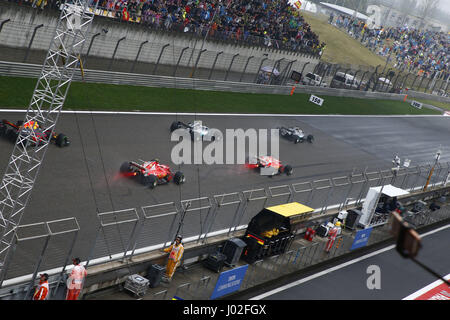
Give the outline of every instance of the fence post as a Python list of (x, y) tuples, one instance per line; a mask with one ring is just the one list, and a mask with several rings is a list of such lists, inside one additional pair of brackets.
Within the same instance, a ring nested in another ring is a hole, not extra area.
[(223, 51), (221, 51), (217, 53), (215, 58), (211, 69), (210, 70), (209, 77), (208, 75), (208, 80), (210, 80), (213, 72), (215, 68), (216, 63), (219, 55), (223, 53)]
[(36, 266), (33, 273), (32, 277), (29, 284), (27, 292), (24, 298), (26, 299), (24, 300), (28, 300), (35, 281), (37, 273), (39, 269), (42, 262), (43, 256), (44, 256), (49, 243), (49, 241), (51, 237), (51, 232), (49, 227), (47, 223), (45, 223), (48, 233), (46, 237), (45, 243), (42, 250)]
[(185, 51), (186, 50), (190, 47), (184, 47), (181, 52), (176, 65), (175, 69), (173, 73), (173, 77), (177, 76), (176, 75), (177, 70), (182, 57)]
[(111, 58), (108, 70), (111, 70), (112, 65), (117, 51), (119, 46), (120, 42), (126, 39), (126, 37), (121, 37), (123, 38), (120, 38), (116, 44), (115, 49), (113, 53), (112, 58)]
[(344, 78), (345, 78), (349, 70), (350, 72), (351, 68), (349, 68), (345, 70), (344, 74)]
[(272, 71), (270, 76), (269, 79), (269, 83), (267, 84), (271, 84), (273, 76), (274, 70), (278, 68), (279, 70), (279, 65), (284, 58), (282, 58), (280, 59), (275, 62), (273, 68), (272, 66)]
[(303, 66), (302, 68), (301, 75), (303, 78), (303, 73), (306, 66), (307, 65), (311, 62), (306, 62)]
[(227, 81), (228, 75), (233, 63), (235, 58), (238, 56), (239, 56), (239, 54), (235, 54), (232, 59), (226, 73), (224, 81)]
[(376, 79), (374, 81), (374, 85), (372, 89), (372, 91), (373, 93), (376, 89), (377, 83), (378, 85), (378, 72), (377, 74), (378, 68), (382, 65), (377, 65), (377, 66), (372, 76), (373, 77), (374, 75)]
[(70, 258), (72, 257), (72, 253), (76, 242), (77, 236), (78, 238), (78, 233), (80, 229), (78, 222), (76, 219), (77, 218), (73, 218), (77, 226), (77, 229), (75, 233), (74, 232), (74, 237), (72, 243), (65, 260), (64, 265), (62, 269), (58, 278), (57, 284), (53, 292), (54, 295), (57, 294), (57, 291), (59, 287), (61, 280), (63, 277), (65, 270)]
[(384, 90), (384, 88), (386, 84), (386, 82), (392, 80), (389, 77), (390, 72), (392, 69), (393, 68), (389, 68), (385, 75), (383, 83), (381, 89), (382, 93)]
[(285, 85), (287, 80), (289, 76), (289, 74), (292, 68), (292, 65), (298, 60), (293, 60), (286, 66), (284, 76), (282, 82), (281, 81), (280, 85)]
[(406, 73), (408, 74), (403, 78), (402, 83), (402, 87), (406, 87), (407, 85), (407, 81), (410, 75), (411, 75), (410, 73)]
[(358, 70), (357, 70), (353, 76), (353, 78), (351, 84), (351, 88), (353, 88), (353, 85), (355, 81), (356, 77), (357, 74), (361, 71), (363, 70), (360, 69)]
[(416, 81), (419, 76), (416, 76), (414, 79), (414, 80), (411, 86), (411, 90), (412, 90), (414, 85)]
[(250, 59), (254, 58), (254, 56), (250, 56), (247, 60), (244, 68), (241, 74), (239, 82), (242, 82), (243, 75), (244, 75), (247, 68), (248, 64), (250, 60)]
[(369, 71), (370, 70), (368, 70), (364, 72), (360, 81), (358, 85), (358, 89), (362, 88), (361, 87), (361, 85), (365, 76)]
[(436, 79), (434, 83), (432, 89), (431, 87), (431, 92), (430, 92), (432, 95), (435, 88), (437, 83), (438, 83), (439, 79), (439, 76), (438, 79)]
[(90, 52), (91, 48), (96, 37), (100, 36), (102, 34), (100, 33), (96, 33), (96, 34), (92, 36), (88, 49), (85, 56), (84, 66), (86, 66), (86, 62)]
[(192, 72), (192, 73), (191, 77), (195, 76), (194, 75), (198, 64), (202, 53), (208, 50), (204, 49), (200, 51), (197, 58), (194, 68)]
[[(92, 243), (92, 247), (85, 265), (85, 268), (87, 268), (94, 253), (95, 248), (99, 237), (100, 231), (102, 230), (102, 226), (100, 225), (97, 229), (96, 238), (95, 236), (95, 241)], [(109, 253), (110, 258), (111, 256), (110, 251)], [(109, 251), (109, 247), (108, 246), (108, 251)]]
[(7, 23), (11, 21), (11, 19), (7, 19), (3, 21), (2, 22), (0, 25), (0, 33), (2, 30), (3, 26)]
[(29, 54), (29, 52), (31, 48), (33, 42), (38, 29), (44, 26), (45, 25), (41, 24), (35, 27), (31, 38), (27, 49), (26, 54), (23, 61), (25, 63), (27, 61)]
[(132, 66), (130, 73), (133, 73), (134, 71), (135, 65), (137, 62), (143, 46), (147, 43), (149, 42), (146, 40), (141, 43), (139, 48), (135, 59)]
[(395, 79), (395, 80), (393, 84), (393, 88), (395, 91), (397, 83), (400, 76), (400, 73), (398, 73), (396, 78)]
[(425, 72), (422, 76), (418, 89), (418, 92), (422, 86), (423, 81), (426, 77), (425, 76)]
[[(431, 76), (430, 79), (426, 87), (424, 92), (426, 93), (430, 87), (430, 85), (434, 79), (434, 77), (432, 78)], [(436, 73), (435, 76), (436, 78)]]
[(164, 50), (165, 50), (166, 47), (170, 46), (170, 44), (165, 44), (162, 48), (156, 63), (153, 71), (153, 74), (156, 74), (156, 71), (158, 66)]
[(256, 75), (254, 81), (256, 84), (260, 70), (261, 69), (264, 62), (264, 61), (268, 59), (267, 57), (266, 57), (262, 59), (259, 67), (257, 71), (256, 70)]
[(330, 65), (327, 65), (324, 70), (323, 76), (321, 78), (321, 82), (320, 80), (319, 87), (320, 87), (326, 74), (327, 73), (329, 68), (330, 68)]

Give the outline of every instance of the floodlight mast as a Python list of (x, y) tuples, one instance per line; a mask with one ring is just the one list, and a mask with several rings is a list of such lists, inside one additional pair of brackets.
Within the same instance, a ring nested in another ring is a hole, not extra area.
[[(89, 0), (67, 0), (61, 9), (60, 17), (30, 103), (25, 116), (24, 123), (31, 121), (37, 122), (43, 128), (53, 132), (68, 92), (75, 70), (79, 67), (78, 62), (92, 21), (94, 17), (95, 6), (91, 12), (88, 6)], [(20, 130), (8, 164), (0, 185), (0, 287), (2, 286), (15, 243), (16, 232), (28, 202), (52, 135), (48, 135), (48, 138), (39, 138), (33, 130)], [(41, 143), (33, 143), (38, 140)]]

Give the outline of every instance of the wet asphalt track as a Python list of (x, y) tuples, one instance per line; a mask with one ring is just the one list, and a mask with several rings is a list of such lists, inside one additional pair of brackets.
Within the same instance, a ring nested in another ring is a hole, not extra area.
[[(347, 175), (355, 168), (362, 172), (366, 167), (373, 170), (390, 168), (394, 153), (412, 160), (411, 166), (431, 161), (440, 145), (443, 152), (440, 161), (450, 161), (450, 118), (442, 117), (344, 117), (300, 116), (296, 117), (228, 116), (192, 116), (133, 114), (78, 114), (62, 113), (55, 131), (67, 134), (71, 140), (70, 147), (61, 149), (50, 144), (29, 204), (22, 220), (22, 224), (76, 217), (81, 229), (73, 254), (87, 260), (98, 228), (97, 212), (134, 208), (155, 204), (259, 188)], [(194, 119), (203, 120), (205, 125), (222, 130), (236, 128), (270, 129), (280, 126), (298, 125), (307, 133), (313, 133), (316, 142), (296, 145), (286, 140), (280, 140), (280, 159), (294, 168), (294, 174), (289, 177), (284, 175), (271, 178), (265, 177), (249, 170), (242, 165), (183, 165), (179, 168), (186, 175), (186, 183), (180, 187), (172, 183), (150, 190), (132, 180), (119, 176), (118, 171), (122, 162), (130, 160), (159, 158), (162, 163), (171, 164), (170, 158), (171, 150), (175, 143), (170, 141), (170, 125), (175, 119), (187, 122)], [(28, 263), (33, 263), (38, 250), (27, 249), (23, 252), (17, 252), (15, 257), (18, 267), (10, 271), (8, 278), (29, 272)], [(58, 252), (45, 259), (43, 267), (55, 267), (59, 263), (70, 244), (70, 239), (61, 239), (49, 246)], [(0, 167), (4, 173), (13, 145), (2, 139), (0, 143)], [(23, 113), (1, 112), (0, 117), (14, 122), (23, 118)]]

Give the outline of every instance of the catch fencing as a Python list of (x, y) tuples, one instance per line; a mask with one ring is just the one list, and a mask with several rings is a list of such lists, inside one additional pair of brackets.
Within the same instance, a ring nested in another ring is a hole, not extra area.
[[(253, 83), (261, 83), (279, 85), (286, 82), (292, 70), (298, 70), (306, 66), (310, 71), (319, 60), (318, 56), (302, 51), (289, 51), (282, 48), (258, 48), (254, 42), (222, 46), (212, 39), (205, 40), (199, 33), (184, 33), (180, 34), (159, 32), (145, 34), (139, 33), (129, 36), (122, 36), (123, 32), (117, 31), (115, 36), (109, 35), (103, 30), (89, 34), (86, 41), (87, 45), (81, 55), (83, 67), (98, 70), (166, 76)], [(0, 55), (0, 60), (25, 63), (34, 63), (41, 64), (44, 58), (55, 27), (44, 23), (37, 25), (29, 25), (19, 21), (7, 20), (0, 21), (0, 41), (2, 48)], [(269, 70), (276, 69), (275, 73), (267, 77), (261, 77), (260, 70), (265, 67)]]
[[(184, 200), (108, 212), (97, 213), (98, 227), (86, 261), (87, 266), (113, 261), (131, 260), (135, 255), (167, 247), (177, 234), (183, 234), (185, 243), (192, 242), (205, 245), (212, 236), (221, 235), (235, 236), (239, 230), (243, 230), (254, 216), (265, 207), (296, 201), (315, 209), (310, 220), (321, 219), (351, 206), (361, 206), (369, 188), (389, 184), (411, 192), (420, 191), (425, 186), (434, 164), (434, 172), (429, 181), (428, 190), (441, 186), (448, 177), (450, 170), (450, 163), (437, 163), (404, 168), (394, 172), (389, 169), (358, 172), (354, 170), (346, 176), (307, 181), (301, 181), (275, 186), (245, 190)], [(32, 255), (16, 254), (10, 265), (7, 278), (16, 277), (33, 273)], [(61, 266), (61, 259), (57, 258), (63, 249), (55, 248), (58, 254), (52, 253), (47, 247), (45, 264), (38, 269), (42, 270)], [(40, 251), (32, 246), (23, 246), (29, 252)]]
[[(217, 235), (235, 236), (239, 230), (245, 229), (250, 220), (265, 207), (296, 201), (316, 209), (300, 228), (313, 227), (330, 219), (340, 210), (361, 205), (370, 187), (390, 184), (413, 193), (420, 191), (427, 185), (427, 191), (432, 191), (449, 183), (450, 163), (437, 163), (405, 168), (393, 171), (389, 169), (358, 172), (354, 170), (346, 176), (315, 180), (294, 182), (295, 183), (240, 191), (141, 207), (98, 213), (98, 228), (89, 255), (84, 263), (87, 267), (114, 261), (129, 262), (138, 254), (155, 251), (168, 246), (173, 240), (176, 234), (183, 234), (185, 243), (207, 244), (210, 238)], [(6, 282), (10, 282), (20, 276), (30, 282), (20, 294), (21, 298), (29, 296), (35, 283), (38, 272), (50, 271), (53, 281), (53, 296), (62, 287), (66, 268), (72, 255), (80, 228), (75, 218), (66, 219), (20, 226), (16, 236), (15, 253), (9, 263)], [(303, 239), (295, 239), (285, 253), (254, 263), (249, 267), (242, 289), (248, 288), (262, 282), (349, 252), (355, 236), (355, 231), (343, 231), (329, 253), (324, 253), (325, 239), (318, 238), (311, 243)], [(404, 218), (414, 226), (421, 227), (450, 218), (450, 206), (445, 206), (436, 211), (427, 210), (409, 215)], [(198, 283), (190, 283), (177, 289), (178, 293), (198, 299), (208, 299), (215, 281), (211, 275), (203, 274)], [(388, 224), (374, 227), (369, 244), (378, 242), (388, 238)], [(163, 290), (153, 293), (153, 299), (167, 299), (168, 292)], [(200, 297), (196, 287), (203, 287)], [(433, 175), (429, 176), (434, 166)]]
[[(106, 245), (94, 244), (88, 262), (117, 259), (132, 258), (135, 254), (167, 247), (178, 233), (183, 234), (184, 242), (207, 243), (208, 238), (221, 234), (232, 236), (239, 230), (244, 229), (253, 217), (265, 207), (296, 201), (315, 209), (312, 219), (326, 216), (332, 209), (334, 213), (350, 206), (361, 206), (368, 191), (372, 187), (390, 184), (410, 192), (421, 191), (426, 184), (433, 166), (434, 170), (426, 189), (431, 190), (442, 185), (450, 173), (450, 162), (415, 166), (394, 171), (390, 169), (382, 169), (374, 171), (353, 172), (345, 176), (279, 185), (189, 199), (167, 203), (150, 205), (144, 207), (98, 214), (100, 223), (97, 239), (103, 238)], [(107, 224), (102, 220), (105, 215), (111, 216)], [(108, 254), (104, 253), (107, 246)], [(124, 218), (124, 212), (129, 216)]]
[[(341, 233), (330, 246), (328, 252), (326, 249), (328, 242), (328, 238), (314, 237), (311, 242), (301, 238), (294, 240), (284, 253), (259, 260), (249, 265), (239, 288), (238, 293), (262, 284), (305, 269), (352, 252), (359, 249), (352, 248), (355, 241), (356, 230), (343, 229)], [(190, 282), (186, 282), (179, 285), (176, 289), (175, 296), (182, 299), (199, 300), (206, 300), (211, 299), (212, 294), (216, 288), (216, 285), (219, 275), (211, 273), (198, 273), (198, 279), (193, 278)], [(441, 222), (450, 218), (450, 206), (449, 203), (437, 210), (433, 211), (429, 209), (415, 213), (405, 219), (415, 227), (418, 228)], [(366, 246), (368, 246), (392, 239), (391, 228), (390, 224), (386, 224), (372, 229)], [(168, 290), (164, 290), (165, 296), (153, 294), (150, 298), (154, 300), (167, 299), (168, 294)]]
[[(87, 41), (89, 43), (82, 55), (84, 67), (90, 69), (171, 77), (277, 85), (284, 85), (295, 82), (290, 79), (292, 71), (296, 71), (304, 75), (301, 84), (359, 91), (379, 92), (408, 94), (413, 91), (445, 97), (449, 97), (448, 90), (450, 75), (447, 70), (431, 75), (421, 75), (380, 65), (375, 68), (366, 66), (356, 66), (349, 64), (335, 64), (319, 61), (319, 57), (304, 50), (289, 51), (282, 46), (263, 49), (265, 53), (253, 50), (260, 46), (260, 41), (254, 41), (249, 37), (248, 43), (234, 39), (226, 40), (217, 33), (217, 39), (208, 37), (209, 45), (205, 45), (204, 29), (193, 32), (180, 32), (179, 37), (176, 32), (172, 32), (170, 37), (164, 29), (158, 29), (144, 40), (125, 36), (111, 36), (102, 31), (90, 34)], [(29, 25), (7, 19), (0, 22), (0, 41), (3, 46), (0, 59), (15, 62), (40, 64), (43, 60), (54, 27), (43, 24)], [(230, 44), (239, 45), (232, 50), (225, 51), (214, 45), (219, 40)], [(333, 80), (338, 72), (354, 79), (350, 82), (345, 83)], [(305, 77), (308, 72), (315, 73), (321, 77), (320, 83), (311, 82)], [(276, 70), (274, 74), (261, 72), (263, 67), (268, 71)], [(184, 41), (175, 40), (184, 37)]]

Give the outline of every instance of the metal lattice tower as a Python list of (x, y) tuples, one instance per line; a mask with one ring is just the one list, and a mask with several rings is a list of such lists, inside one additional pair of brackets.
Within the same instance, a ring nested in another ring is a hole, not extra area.
[[(89, 0), (67, 0), (61, 11), (60, 17), (29, 106), (25, 116), (24, 122), (35, 121), (43, 128), (53, 131), (66, 97), (75, 71), (79, 66), (79, 58), (89, 30), (94, 14), (89, 11), (88, 4)], [(0, 288), (5, 278), (8, 264), (15, 241), (15, 234), (27, 205), (47, 149), (51, 136), (38, 145), (32, 143), (37, 136), (33, 130), (21, 130), (19, 134), (0, 186)]]

